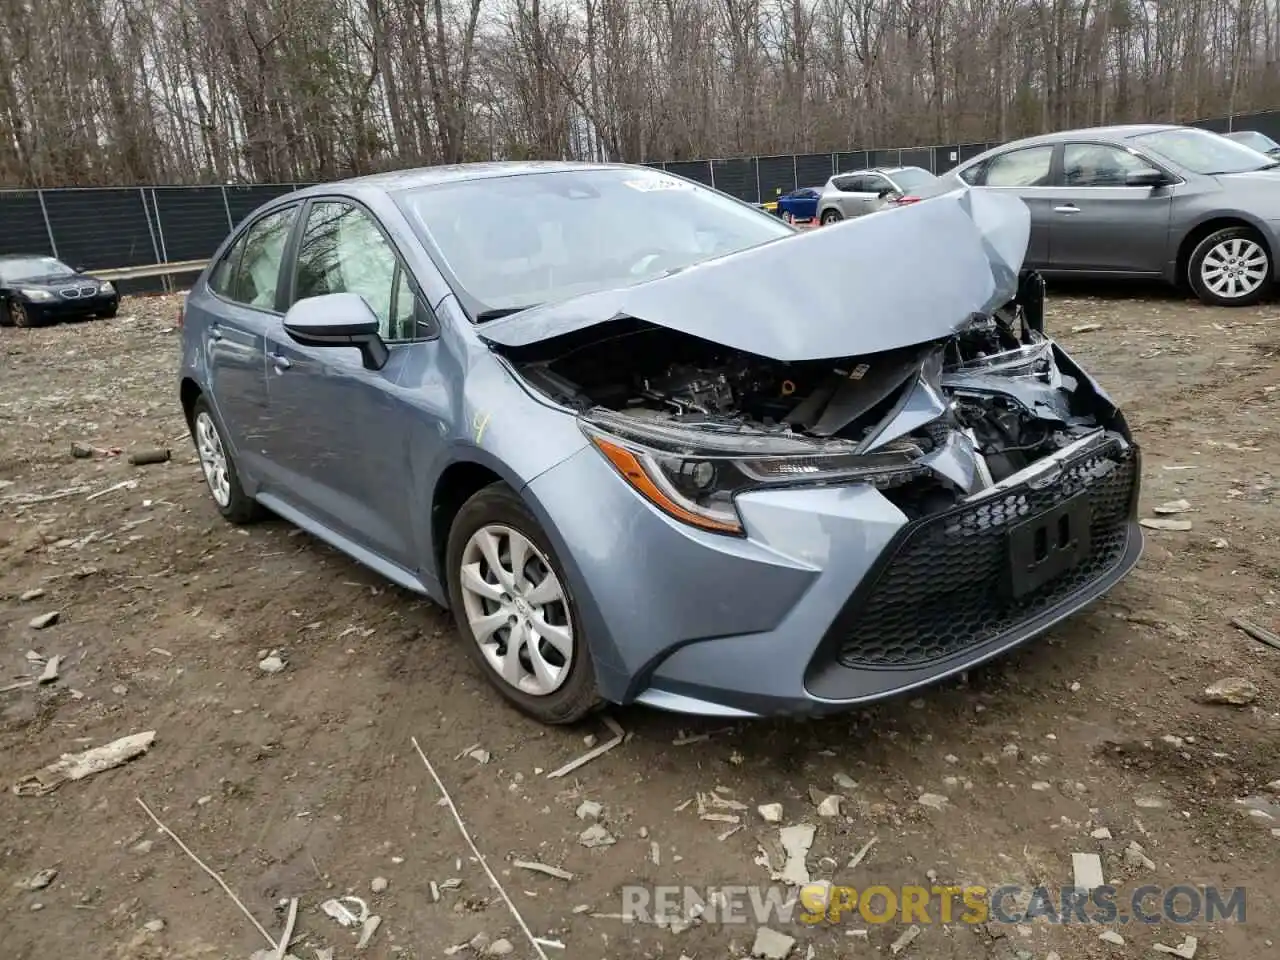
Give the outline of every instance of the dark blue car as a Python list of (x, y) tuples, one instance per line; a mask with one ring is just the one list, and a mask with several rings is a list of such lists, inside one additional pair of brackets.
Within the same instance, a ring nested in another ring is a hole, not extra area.
[(810, 187), (797, 189), (780, 197), (777, 204), (777, 214), (784, 218), (789, 214), (795, 220), (810, 220), (816, 216), (818, 199), (820, 192), (819, 188)]

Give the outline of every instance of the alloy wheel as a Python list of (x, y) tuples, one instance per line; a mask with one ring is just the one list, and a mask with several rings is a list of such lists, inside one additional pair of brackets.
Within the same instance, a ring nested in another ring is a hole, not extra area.
[(574, 635), (564, 588), (543, 552), (528, 537), (508, 525), (490, 524), (478, 529), (465, 544), (458, 573), (466, 622), (488, 665), (510, 686), (531, 696), (547, 696), (560, 688), (569, 677), (574, 655)]
[(231, 487), (226, 454), (219, 434), (210, 414), (202, 409), (195, 419), (196, 444), (203, 471), (212, 495), (219, 506), (225, 508), (231, 503)]
[(1270, 266), (1266, 252), (1254, 241), (1244, 237), (1236, 237), (1219, 242), (1205, 254), (1200, 266), (1201, 280), (1211, 293), (1223, 299), (1238, 299), (1254, 293), (1266, 280)]

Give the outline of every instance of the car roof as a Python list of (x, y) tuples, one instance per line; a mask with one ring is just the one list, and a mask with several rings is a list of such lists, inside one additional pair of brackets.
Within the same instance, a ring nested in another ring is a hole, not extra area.
[(834, 174), (833, 177), (841, 177), (872, 173), (890, 175), (900, 172), (907, 169), (925, 169), (922, 167), (917, 167), (910, 165), (903, 166), (881, 167), (879, 166), (875, 167), (861, 168)]
[(440, 184), (527, 175), (599, 169), (652, 169), (636, 165), (571, 161), (495, 161), (427, 166), (372, 174), (314, 186), (296, 192), (300, 194), (330, 190), (336, 187), (369, 188), (390, 192), (432, 186)]
[(51, 254), (42, 252), (34, 252), (30, 253), (20, 253), (0, 254), (0, 262), (33, 259), (58, 259)]
[(1054, 144), (1070, 140), (1089, 139), (1119, 141), (1142, 135), (1169, 130), (1190, 129), (1176, 124), (1126, 124), (1072, 129), (1033, 136), (1002, 144), (992, 149), (1003, 149), (1016, 146), (1021, 147), (1042, 144)]

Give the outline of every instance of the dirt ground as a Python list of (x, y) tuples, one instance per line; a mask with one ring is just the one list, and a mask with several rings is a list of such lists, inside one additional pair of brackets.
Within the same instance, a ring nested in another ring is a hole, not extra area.
[[(283, 928), (282, 898), (300, 898), (293, 955), (355, 957), (357, 936), (320, 911), (327, 897), (359, 895), (383, 921), (361, 957), (494, 956), (464, 945), (478, 935), (509, 940), (514, 958), (536, 953), (472, 855), (410, 739), (416, 737), (511, 899), (550, 958), (739, 958), (751, 954), (756, 922), (661, 926), (620, 922), (624, 884), (769, 884), (756, 847), (778, 835), (755, 807), (781, 802), (785, 823), (817, 825), (807, 864), (813, 877), (854, 884), (1070, 885), (1073, 853), (1099, 853), (1108, 883), (1246, 887), (1246, 922), (1172, 924), (923, 924), (903, 960), (1028, 960), (1156, 956), (1151, 947), (1198, 936), (1198, 960), (1276, 956), (1280, 937), (1280, 811), (1266, 785), (1280, 778), (1280, 654), (1228, 625), (1233, 614), (1280, 630), (1280, 442), (1280, 307), (1214, 310), (1160, 292), (1125, 288), (1092, 296), (1052, 289), (1048, 325), (1124, 406), (1144, 451), (1144, 517), (1162, 502), (1186, 498), (1190, 531), (1150, 530), (1140, 567), (1107, 598), (1023, 650), (941, 689), (824, 721), (706, 722), (637, 708), (611, 712), (630, 738), (562, 780), (545, 775), (610, 735), (598, 720), (577, 729), (545, 730), (504, 706), (465, 659), (446, 616), (279, 520), (241, 531), (221, 522), (207, 494), (176, 401), (175, 297), (127, 300), (119, 319), (0, 334), (0, 687), (38, 676), (48, 658), (61, 657), (57, 680), (0, 692), (0, 931), (6, 958), (242, 959), (269, 945), (224, 891), (147, 818), (138, 797), (233, 889), (273, 937)], [(157, 737), (145, 756), (41, 796), (15, 795), (10, 785), (61, 756), (151, 729)], [(797, 940), (793, 957), (889, 957), (903, 923), (869, 924), (857, 916), (838, 925), (771, 924)], [(694, 795), (714, 790), (745, 805), (742, 830), (700, 818)], [(1257, 699), (1241, 707), (1203, 702), (1205, 686), (1230, 677), (1252, 680)], [(583, 799), (603, 804), (600, 821), (617, 843), (589, 850), (579, 843)], [(809, 787), (843, 794), (842, 817), (819, 817)], [(169, 446), (171, 462), (131, 467), (130, 450)], [(570, 870), (569, 881), (512, 866), (517, 858)], [(19, 887), (46, 868), (58, 873), (43, 890)], [(273, 675), (258, 665), (274, 649), (287, 663)], [(922, 793), (949, 796), (939, 810), (918, 802)], [(76, 459), (73, 442), (109, 451)], [(57, 623), (35, 630), (32, 618), (57, 611)], [(860, 865), (846, 864), (873, 837)], [(1136, 840), (1149, 862), (1125, 850)], [(1109, 928), (1124, 945), (1098, 939)]]

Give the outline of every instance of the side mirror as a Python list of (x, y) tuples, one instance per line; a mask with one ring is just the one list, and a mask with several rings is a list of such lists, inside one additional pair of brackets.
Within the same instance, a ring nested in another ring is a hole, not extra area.
[(317, 296), (298, 301), (289, 309), (283, 320), (285, 330), (293, 340), (302, 345), (316, 347), (354, 347), (360, 351), (364, 369), (378, 370), (385, 366), (389, 358), (389, 351), (379, 332), (379, 320), (362, 296), (345, 292)]
[(877, 195), (879, 199), (885, 199), (896, 192), (893, 187), (885, 187), (880, 190)]
[(1125, 185), (1135, 187), (1159, 187), (1168, 183), (1168, 178), (1163, 172), (1156, 170), (1142, 170), (1128, 173), (1125, 178)]
[(88, 270), (87, 266), (81, 265), (77, 265), (72, 268), (78, 274), (83, 274)]

